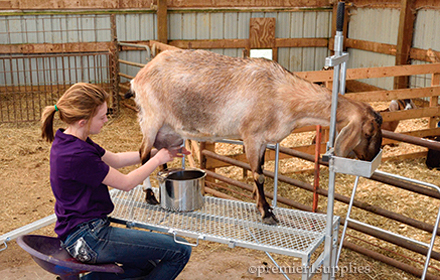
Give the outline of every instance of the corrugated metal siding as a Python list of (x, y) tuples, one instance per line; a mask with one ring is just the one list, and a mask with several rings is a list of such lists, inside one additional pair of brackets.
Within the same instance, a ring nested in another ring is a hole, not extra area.
[[(16, 16), (0, 17), (0, 41), (4, 44), (21, 44), (44, 43), (52, 44), (61, 43), (90, 42), (106, 42), (111, 41), (111, 28), (109, 15), (40, 15), (36, 16)], [(94, 59), (90, 60), (80, 56), (70, 56), (63, 58), (56, 55), (47, 56), (47, 59), (42, 59), (34, 58), (27, 61), (20, 59), (15, 59), (16, 55), (9, 55), (1, 70), (0, 81), (0, 85), (12, 85), (14, 81), (26, 84), (26, 81), (38, 81), (38, 83), (47, 85), (49, 80), (53, 83), (65, 84), (74, 83), (80, 81), (75, 69), (79, 69), (84, 65), (91, 68), (102, 68)], [(36, 78), (29, 79), (24, 76), (28, 74), (37, 75), (43, 68), (50, 73), (42, 73)], [(87, 81), (98, 80), (97, 74), (92, 72), (87, 77)], [(59, 69), (64, 65), (67, 68), (63, 70)], [(45, 76), (52, 76), (52, 79), (46, 79)], [(108, 65), (107, 58), (104, 64)], [(13, 75), (18, 75), (15, 79)], [(104, 78), (108, 80), (109, 76)], [(59, 73), (63, 71), (66, 73)]]
[[(376, 9), (366, 8), (364, 9), (357, 9), (353, 10), (349, 20), (348, 38), (376, 42), (391, 44), (397, 44), (397, 39), (399, 20), (400, 11), (396, 9)], [(348, 48), (349, 60), (347, 64), (347, 68), (361, 68), (385, 66), (391, 66), (395, 65), (395, 56), (376, 53)], [(382, 78), (362, 80), (362, 81), (372, 85), (387, 89), (393, 89), (393, 77), (389, 78)]]
[[(60, 95), (72, 84), (79, 82), (88, 82), (100, 84), (108, 90), (108, 85), (110, 81), (109, 64), (110, 53), (92, 54), (75, 54), (8, 54), (0, 55), (0, 122), (10, 122), (38, 120), (42, 109), (45, 105), (53, 104)], [(27, 15), (25, 16), (0, 16), (0, 43), (5, 44), (49, 44), (87, 42), (111, 42), (111, 27), (109, 15)]]
[[(116, 30), (119, 41), (140, 41), (157, 40), (157, 18), (156, 14), (150, 13), (146, 13), (144, 14), (120, 14), (116, 16)], [(137, 51), (123, 51), (119, 53), (120, 59), (140, 63), (147, 63), (148, 59), (146, 51), (141, 50)], [(120, 71), (131, 76), (135, 76), (139, 69), (138, 67), (131, 66), (123, 64), (120, 64)], [(128, 80), (124, 78), (121, 78), (121, 82), (127, 82)]]
[[(205, 13), (172, 12), (168, 13), (169, 27), (169, 40), (225, 39), (249, 39), (249, 22), (251, 17), (276, 17), (276, 38), (302, 38), (329, 37), (331, 28), (331, 10), (320, 10), (320, 11), (266, 12), (233, 12)], [(0, 17), (0, 41), (9, 44), (38, 43), (102, 42), (111, 40), (111, 30), (110, 15), (31, 15), (27, 16), (16, 16)], [(137, 14), (118, 14), (116, 20), (118, 41), (133, 41), (157, 39), (157, 16), (153, 13)], [(280, 48), (278, 60), (280, 64), (292, 71), (301, 71), (318, 70), (323, 68), (325, 57), (329, 55), (327, 48)], [(147, 59), (145, 51), (120, 52), (120, 58), (125, 60), (145, 63)], [(242, 49), (215, 49), (214, 52), (236, 57), (242, 56)], [(130, 75), (134, 76), (139, 69), (131, 66), (121, 65), (121, 71)]]
[[(329, 37), (331, 30), (331, 11), (314, 11), (300, 12), (297, 11), (293, 12), (239, 12), (205, 13), (198, 14), (186, 13), (169, 13), (169, 40), (210, 39), (245, 39), (249, 38), (249, 26), (250, 18), (260, 17), (275, 18), (276, 20), (275, 36), (278, 38), (306, 38)], [(289, 70), (294, 71), (318, 70), (323, 67), (325, 58), (329, 53), (327, 48), (280, 48), (278, 54), (278, 62)], [(236, 49), (216, 49), (211, 51), (231, 56), (238, 57), (242, 55), (242, 50)]]
[[(320, 11), (292, 12), (249, 12), (189, 13), (169, 12), (168, 17), (168, 36), (170, 40), (194, 40), (217, 39), (249, 39), (249, 26), (250, 18), (261, 17), (271, 17), (276, 18), (275, 37), (280, 38), (329, 38), (331, 33), (331, 10), (321, 10)], [(278, 62), (291, 71), (301, 71), (320, 70), (324, 66), (325, 58), (329, 53), (326, 47), (321, 48), (280, 48), (278, 52)], [(136, 15), (129, 14), (117, 16), (117, 27), (118, 41), (129, 41), (157, 39), (156, 14), (144, 14)], [(145, 52), (141, 51), (137, 52), (120, 52), (121, 59), (145, 63), (146, 59)], [(214, 52), (235, 57), (242, 57), (242, 49), (211, 49)], [(139, 68), (121, 65), (121, 71), (130, 75), (134, 76)], [(126, 78), (121, 81), (126, 82)]]
[[(413, 47), (423, 49), (432, 49), (440, 52), (440, 36), (437, 35), (440, 29), (440, 10), (419, 10), (416, 17), (415, 26), (413, 37)], [(410, 78), (411, 87), (425, 87), (431, 85), (431, 75), (417, 75)], [(418, 65), (426, 64), (429, 62), (413, 60), (411, 64)]]
[(109, 15), (31, 15), (27, 16), (0, 16), (0, 41), (4, 44), (21, 44), (44, 43), (63, 43), (86, 42), (103, 42), (111, 40), (110, 21)]

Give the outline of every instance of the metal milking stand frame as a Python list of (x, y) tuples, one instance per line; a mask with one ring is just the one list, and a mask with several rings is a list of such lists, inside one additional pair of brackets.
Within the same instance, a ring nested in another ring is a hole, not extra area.
[(332, 226), (334, 206), (335, 178), (336, 173), (332, 166), (333, 166), (334, 150), (334, 145), (336, 133), (336, 117), (338, 98), (338, 93), (345, 94), (346, 63), (348, 60), (348, 53), (343, 53), (343, 29), (345, 6), (345, 2), (339, 2), (337, 9), (336, 33), (334, 45), (334, 55), (326, 58), (325, 65), (327, 67), (334, 67), (334, 71), (332, 93), (332, 100), (330, 126), (329, 136), (329, 140), (327, 144), (327, 152), (323, 156), (323, 160), (329, 162), (329, 182), (328, 191), (327, 214), (327, 221), (324, 247), (325, 255), (323, 262), (323, 266), (322, 279), (335, 279), (336, 257), (336, 246), (332, 245), (337, 243), (338, 235), (334, 236), (334, 230)]
[[(322, 279), (334, 279), (344, 239), (347, 226), (349, 221), (353, 223), (360, 224), (390, 235), (402, 238), (408, 241), (428, 248), (427, 254), (421, 279), (425, 279), (426, 277), (432, 252), (440, 221), (440, 206), (438, 211), (430, 243), (426, 243), (361, 222), (355, 219), (350, 218), (350, 214), (359, 180), (359, 176), (370, 178), (374, 173), (381, 174), (397, 179), (421, 185), (435, 190), (440, 193), (440, 187), (432, 184), (413, 179), (376, 170), (381, 163), (382, 153), (382, 149), (371, 162), (338, 157), (334, 155), (334, 146), (336, 131), (336, 117), (338, 97), (338, 91), (343, 95), (345, 92), (346, 68), (346, 63), (348, 60), (348, 53), (342, 52), (343, 48), (343, 25), (344, 19), (345, 3), (342, 1), (338, 3), (337, 14), (337, 28), (334, 45), (335, 55), (326, 58), (325, 66), (329, 67), (334, 66), (334, 75), (332, 93), (332, 102), (329, 141), (327, 144), (327, 152), (322, 156), (323, 161), (329, 162), (329, 179), (326, 229), (324, 250), (326, 258), (324, 258)], [(331, 234), (337, 232), (332, 229), (332, 225), (334, 205), (335, 177), (336, 173), (355, 175), (356, 177), (349, 205), (337, 254), (336, 253), (336, 247), (331, 245), (336, 243), (338, 237)]]

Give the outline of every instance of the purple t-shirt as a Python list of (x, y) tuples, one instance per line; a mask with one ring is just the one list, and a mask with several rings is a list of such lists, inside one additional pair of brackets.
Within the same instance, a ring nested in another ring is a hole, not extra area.
[(64, 134), (62, 130), (58, 130), (55, 135), (50, 154), (50, 180), (53, 193), (56, 199), (55, 208), (57, 219), (55, 227), (55, 231), (60, 239), (65, 240), (69, 234), (71, 230), (80, 224), (96, 218), (104, 218), (113, 211), (114, 207), (109, 194), (108, 187), (101, 183), (109, 171), (109, 166), (101, 160), (106, 151), (89, 138), (85, 141), (68, 134)]

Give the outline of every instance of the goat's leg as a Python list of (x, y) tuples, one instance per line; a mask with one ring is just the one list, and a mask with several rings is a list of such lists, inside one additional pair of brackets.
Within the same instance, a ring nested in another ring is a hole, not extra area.
[[(143, 123), (141, 122), (141, 129), (144, 135), (141, 146), (140, 151), (139, 151), (142, 164), (145, 164), (151, 157), (151, 151), (157, 132), (159, 129), (158, 128), (150, 127), (146, 129), (142, 125)], [(155, 205), (159, 204), (158, 200), (157, 200), (151, 187), (148, 187), (144, 190), (146, 194), (146, 202), (149, 204)]]
[(264, 162), (265, 149), (265, 145), (258, 145), (254, 143), (245, 143), (247, 149), (246, 153), (252, 172), (255, 184), (254, 189), (254, 196), (256, 193), (256, 201), (257, 207), (262, 216), (262, 220), (264, 224), (274, 225), (278, 223), (278, 220), (273, 213), (272, 209), (266, 200), (264, 192), (264, 183), (265, 179), (263, 174)]

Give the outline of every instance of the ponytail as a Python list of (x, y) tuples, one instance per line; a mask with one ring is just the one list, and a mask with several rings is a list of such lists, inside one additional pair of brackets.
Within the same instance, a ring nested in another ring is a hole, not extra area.
[(55, 112), (59, 111), (60, 115), (60, 120), (68, 124), (71, 124), (82, 119), (88, 120), (92, 118), (96, 112), (98, 107), (105, 102), (108, 102), (109, 94), (104, 90), (96, 85), (85, 83), (76, 83), (69, 88), (60, 98), (54, 106), (47, 106), (43, 111), (41, 120), (42, 138), (52, 143), (54, 139), (54, 132), (53, 125)]
[(42, 126), (41, 124), (42, 134), (42, 138), (49, 142), (53, 142), (54, 138), (53, 125), (54, 116), (57, 110), (56, 105), (54, 106), (47, 106), (43, 111), (41, 120)]

